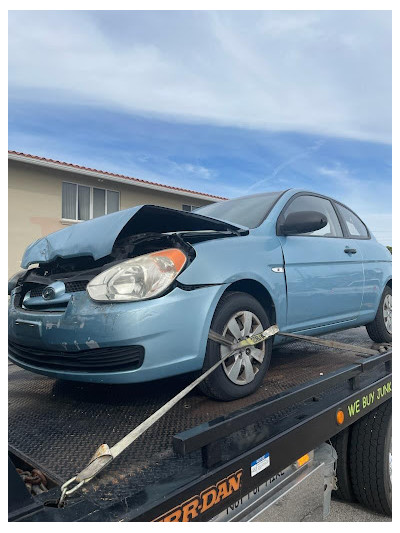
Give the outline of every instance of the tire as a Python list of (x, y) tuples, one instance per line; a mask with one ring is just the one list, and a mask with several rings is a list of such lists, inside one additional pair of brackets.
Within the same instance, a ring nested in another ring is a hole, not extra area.
[(352, 485), (357, 501), (370, 509), (380, 513), (391, 515), (392, 509), (391, 457), (392, 409), (392, 400), (387, 401), (372, 411), (353, 425), (350, 442), (350, 466)]
[[(391, 304), (392, 290), (390, 286), (386, 286), (383, 292), (375, 319), (370, 323), (366, 325), (366, 328), (369, 336), (374, 342), (379, 343), (392, 343), (391, 320)], [(390, 296), (390, 329), (389, 331), (385, 322), (384, 314), (385, 310), (385, 299)]]
[[(272, 339), (268, 339), (255, 348), (265, 350), (261, 364), (243, 351), (243, 363), (239, 362), (242, 373), (236, 378), (238, 383), (243, 378), (243, 384), (234, 383), (228, 376), (228, 363), (237, 359), (239, 355), (235, 354), (213, 372), (199, 385), (199, 389), (206, 395), (217, 400), (230, 401), (250, 395), (258, 389), (262, 382), (269, 366), (272, 352)], [(221, 298), (216, 309), (210, 328), (220, 334), (230, 334), (224, 331), (231, 319), (243, 312), (249, 312), (253, 315), (252, 326), (258, 320), (263, 330), (267, 329), (270, 325), (267, 313), (258, 301), (253, 297), (245, 293), (237, 292), (227, 292)], [(204, 372), (221, 359), (224, 350), (218, 343), (208, 340), (202, 372)], [(244, 361), (247, 356), (257, 370), (251, 382), (246, 383)]]
[(336, 470), (337, 486), (337, 490), (332, 493), (332, 495), (341, 500), (349, 502), (354, 502), (356, 499), (352, 488), (350, 471), (349, 456), (350, 428), (345, 428), (345, 429), (333, 437), (332, 437), (331, 442), (337, 453), (338, 457)]

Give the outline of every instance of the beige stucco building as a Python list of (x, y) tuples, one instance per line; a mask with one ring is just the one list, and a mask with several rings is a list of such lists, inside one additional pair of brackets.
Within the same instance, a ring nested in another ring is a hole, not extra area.
[(9, 277), (19, 270), (21, 257), (27, 245), (41, 237), (74, 223), (107, 213), (141, 204), (152, 204), (187, 210), (225, 199), (206, 194), (173, 187), (124, 176), (30, 155), (9, 151), (9, 179), (8, 183), (9, 197), (9, 257), (8, 261)]

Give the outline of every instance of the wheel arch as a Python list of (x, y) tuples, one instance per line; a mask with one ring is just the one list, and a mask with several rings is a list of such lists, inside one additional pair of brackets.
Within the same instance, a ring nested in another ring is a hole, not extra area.
[(266, 287), (261, 283), (253, 279), (243, 279), (234, 282), (227, 287), (223, 294), (225, 294), (228, 292), (236, 291), (246, 293), (254, 297), (263, 307), (267, 313), (270, 320), (271, 324), (276, 324), (276, 308), (273, 300), (270, 293)]

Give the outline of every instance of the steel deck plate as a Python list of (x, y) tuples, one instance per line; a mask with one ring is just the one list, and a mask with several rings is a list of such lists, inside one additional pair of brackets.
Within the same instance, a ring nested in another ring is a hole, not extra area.
[[(113, 445), (183, 388), (191, 380), (186, 376), (143, 384), (123, 385), (110, 385), (64, 382), (31, 373), (10, 363), (9, 368), (9, 443), (11, 451), (22, 457), (27, 457), (58, 483), (66, 481), (85, 466), (99, 445), (105, 443)], [(94, 480), (85, 487), (86, 496), (100, 504), (123, 499), (127, 494), (138, 493), (138, 501), (147, 499), (146, 487), (157, 482), (167, 491), (169, 483), (187, 480), (192, 466), (201, 467), (201, 453), (197, 452), (181, 458), (173, 452), (171, 442), (173, 435), (184, 430), (258, 402), (292, 387), (314, 379), (347, 365), (361, 361), (357, 355), (340, 350), (321, 347), (304, 342), (295, 342), (274, 350), (270, 369), (260, 389), (250, 397), (229, 403), (213, 401), (194, 391), (177, 405)], [(363, 327), (325, 336), (326, 338), (376, 349)]]

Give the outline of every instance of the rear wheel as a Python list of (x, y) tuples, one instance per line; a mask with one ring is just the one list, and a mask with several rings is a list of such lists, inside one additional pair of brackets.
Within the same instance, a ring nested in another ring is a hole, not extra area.
[(360, 503), (373, 510), (384, 514), (391, 515), (392, 509), (392, 401), (388, 400), (355, 423), (352, 428), (350, 447), (350, 468), (352, 487), (356, 498)]
[[(229, 401), (246, 396), (257, 390), (264, 378), (270, 362), (272, 347), (272, 340), (270, 339), (255, 346), (236, 351), (232, 356), (227, 359), (199, 385), (200, 390), (206, 395), (219, 400)], [(245, 293), (235, 292), (228, 292), (222, 296), (212, 320), (211, 329), (221, 334), (233, 343), (260, 332), (268, 328), (270, 324), (267, 313), (255, 298)], [(229, 352), (229, 348), (212, 341), (208, 340), (203, 369), (203, 373)]]
[(376, 316), (373, 322), (372, 322), (366, 326), (367, 331), (370, 337), (374, 342), (381, 343), (388, 343), (392, 342), (392, 288), (386, 285), (381, 298)]

